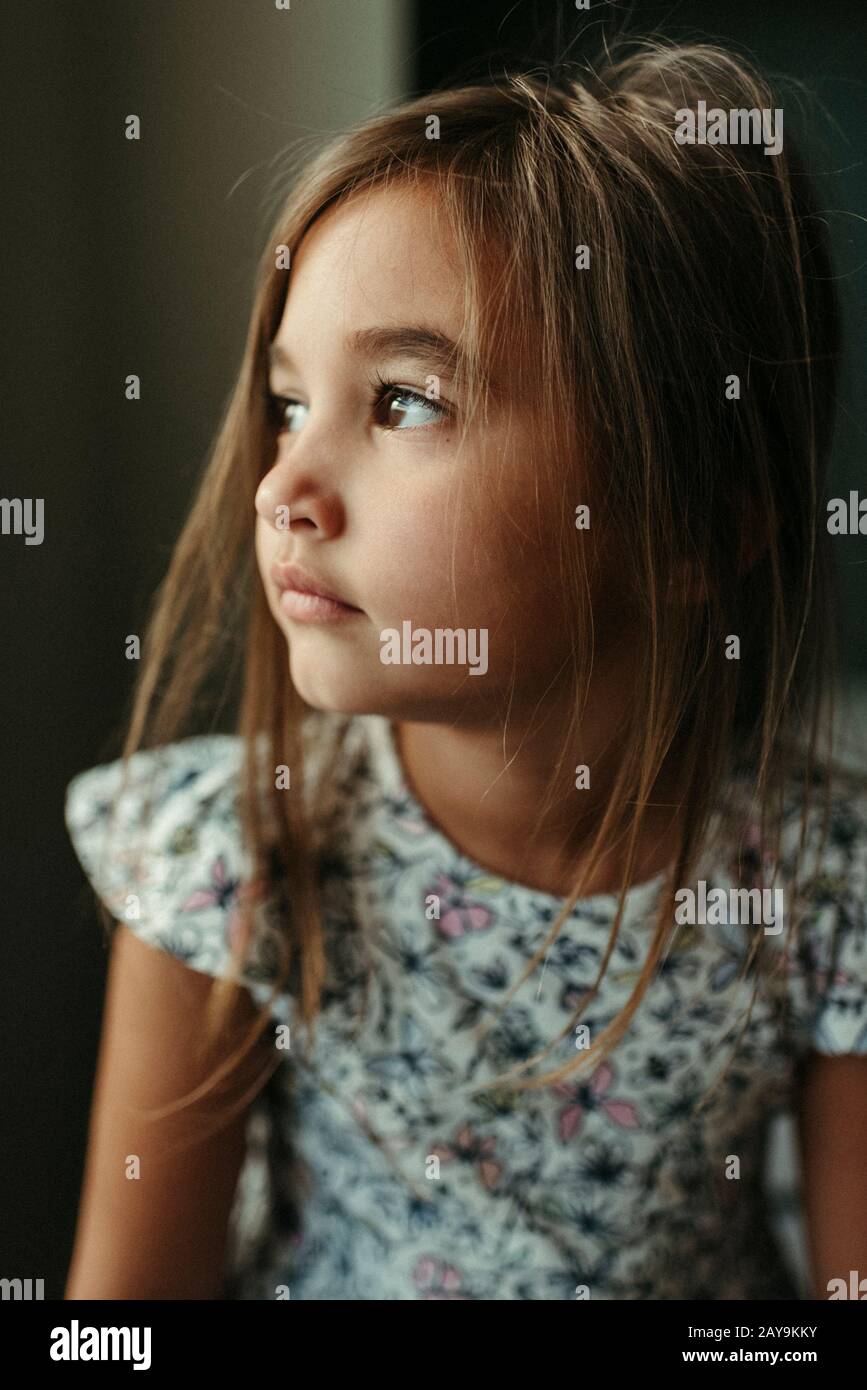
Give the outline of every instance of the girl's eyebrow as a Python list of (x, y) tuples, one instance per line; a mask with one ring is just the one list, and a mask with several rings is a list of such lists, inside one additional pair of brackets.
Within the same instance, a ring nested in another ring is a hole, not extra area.
[[(415, 360), (419, 364), (437, 367), (444, 374), (452, 375), (456, 364), (467, 365), (465, 355), (456, 343), (440, 331), (419, 324), (395, 327), (377, 326), (359, 330), (349, 336), (347, 344), (352, 352), (369, 359), (396, 357)], [(269, 347), (269, 361), (272, 366), (281, 366), (291, 369), (294, 365), (291, 355), (278, 343), (272, 342)]]
[(462, 360), (463, 355), (457, 344), (444, 334), (437, 330), (418, 325), (393, 327), (373, 327), (357, 331), (348, 339), (350, 348), (359, 355), (372, 359), (390, 357), (413, 359), (420, 363), (437, 366), (444, 372), (451, 373), (455, 363)]

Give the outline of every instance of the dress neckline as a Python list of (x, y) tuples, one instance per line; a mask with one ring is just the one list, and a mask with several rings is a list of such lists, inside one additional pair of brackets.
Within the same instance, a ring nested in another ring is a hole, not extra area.
[[(566, 898), (511, 879), (474, 861), (461, 850), (431, 818), (410, 787), (398, 746), (396, 728), (387, 716), (366, 714), (362, 719), (367, 723), (369, 746), (374, 754), (384, 790), (404, 808), (404, 813), (422, 826), (429, 841), (435, 842), (444, 863), (459, 881), (472, 883), (474, 896), (485, 896), (485, 891), (501, 893), (504, 887), (524, 903), (535, 907), (547, 915), (557, 916), (562, 910)], [(623, 920), (644, 917), (663, 886), (669, 870), (663, 868), (649, 880), (630, 886), (625, 896)], [(570, 911), (570, 918), (591, 916), (614, 921), (620, 896), (616, 893), (596, 893), (578, 899)]]

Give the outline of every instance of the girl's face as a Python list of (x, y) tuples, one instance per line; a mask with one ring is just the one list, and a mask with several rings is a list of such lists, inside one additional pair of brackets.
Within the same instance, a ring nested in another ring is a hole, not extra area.
[[(514, 678), (515, 700), (534, 708), (556, 680), (571, 640), (560, 596), (546, 577), (546, 536), (559, 534), (561, 518), (539, 516), (525, 451), (530, 423), (510, 404), (518, 395), (505, 370), (494, 378), (495, 406), (459, 454), (457, 427), (468, 410), (435, 346), (435, 338), (457, 341), (462, 325), (463, 284), (430, 195), (405, 189), (382, 191), (327, 210), (309, 230), (293, 258), (287, 302), (272, 348), (275, 359), (269, 385), (282, 426), (273, 460), (256, 493), (256, 552), (269, 607), (287, 642), (291, 677), (302, 698), (312, 707), (417, 720), (480, 719), (495, 706), (506, 707)], [(274, 563), (297, 566), (309, 581), (354, 607), (335, 611), (282, 591)], [(406, 663), (404, 623), (415, 633), (407, 651), (417, 648), (419, 629), (429, 634), (429, 661)], [(389, 629), (397, 632), (397, 665), (382, 661)], [(466, 496), (446, 511), (462, 478), (473, 483)], [(437, 650), (436, 633), (451, 630)]]

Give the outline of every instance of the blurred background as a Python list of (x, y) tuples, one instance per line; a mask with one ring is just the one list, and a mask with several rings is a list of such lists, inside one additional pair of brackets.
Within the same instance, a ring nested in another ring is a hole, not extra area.
[[(447, 80), (486, 73), (490, 54), (526, 64), (559, 53), (604, 15), (677, 38), (726, 39), (748, 49), (765, 68), (801, 79), (826, 108), (820, 188), (829, 210), (846, 313), (847, 356), (830, 495), (867, 494), (864, 392), (867, 314), (867, 173), (865, 167), (867, 9), (855, 0), (837, 0), (829, 11), (805, 0), (770, 6), (736, 2), (606, 5), (594, 0), (586, 14), (564, 0), (295, 0), (283, 11), (270, 0), (18, 0), (1, 9), (6, 178), (2, 214), (5, 304), (3, 497), (44, 498), (45, 542), (27, 547), (22, 536), (0, 536), (3, 579), (2, 783), (6, 800), (2, 951), (3, 1064), (0, 1277), (44, 1278), (46, 1298), (61, 1298), (74, 1230), (106, 966), (102, 936), (62, 821), (64, 788), (75, 771), (116, 756), (136, 667), (124, 657), (126, 635), (143, 631), (150, 598), (161, 579), (239, 363), (246, 331), (254, 268), (273, 206), (275, 172), (288, 146), (316, 149), (329, 133)], [(838, 629), (854, 737), (867, 726), (867, 537), (837, 537), (842, 596)], [(123, 379), (133, 371), (143, 379), (143, 400), (126, 402)], [(782, 1189), (794, 1179), (784, 1137), (776, 1164)], [(131, 112), (142, 118), (142, 140), (125, 140), (124, 122)]]

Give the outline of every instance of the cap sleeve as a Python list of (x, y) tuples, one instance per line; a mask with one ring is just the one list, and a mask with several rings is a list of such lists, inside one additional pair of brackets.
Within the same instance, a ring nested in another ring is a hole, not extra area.
[[(238, 809), (239, 778), (243, 754), (242, 740), (230, 735), (205, 735), (132, 755), (124, 781), (122, 760), (88, 769), (68, 783), (64, 815), (71, 842), (93, 889), (114, 916), (148, 944), (163, 949), (193, 969), (217, 977), (228, 975), (232, 949), (240, 923), (240, 897), (250, 878), (249, 858), (243, 850)], [(256, 909), (252, 946), (239, 978), (261, 1006), (268, 1002), (280, 961), (280, 942), (273, 901), (261, 903)], [(270, 1002), (272, 1014), (288, 1020), (289, 1000), (283, 993)]]
[(789, 985), (797, 1031), (803, 1048), (828, 1055), (867, 1054), (867, 801), (863, 794), (834, 800), (820, 876), (800, 929), (798, 942), (789, 966)]

